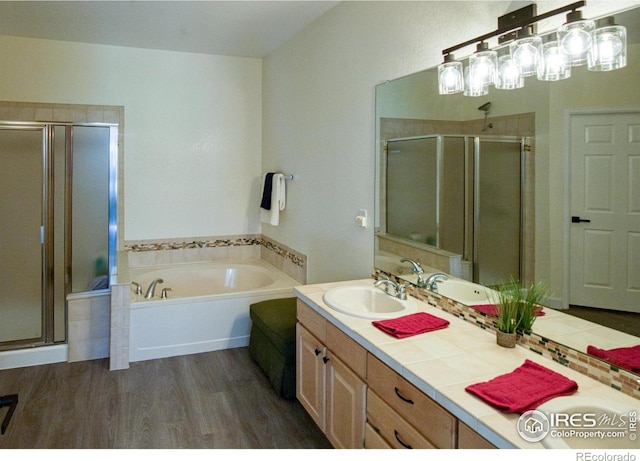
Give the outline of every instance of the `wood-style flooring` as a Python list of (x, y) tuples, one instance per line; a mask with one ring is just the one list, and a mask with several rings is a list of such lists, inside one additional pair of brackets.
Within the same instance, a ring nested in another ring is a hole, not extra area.
[(635, 336), (640, 337), (640, 327), (639, 314), (634, 312), (628, 312), (595, 308), (577, 306), (571, 305), (568, 310), (560, 311), (580, 318)]
[[(332, 448), (326, 438), (297, 401), (285, 400), (276, 394), (260, 368), (250, 359), (247, 347), (213, 352), (133, 363), (128, 370), (109, 371), (108, 359), (73, 363), (62, 363), (0, 371), (0, 395), (19, 394), (19, 403), (5, 434), (0, 436), (0, 448), (94, 449), (129, 448), (204, 448), (259, 449)], [(2, 407), (0, 414), (0, 422), (8, 409)]]

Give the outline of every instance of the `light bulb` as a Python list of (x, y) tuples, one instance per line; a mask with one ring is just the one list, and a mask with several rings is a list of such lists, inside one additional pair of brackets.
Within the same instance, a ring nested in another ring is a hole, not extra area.
[(520, 67), (510, 55), (498, 57), (498, 80), (495, 88), (508, 90), (520, 88), (524, 87), (524, 80)]
[[(592, 32), (595, 28), (595, 22), (591, 20), (585, 20), (579, 19), (566, 23), (557, 30), (557, 34), (561, 51), (567, 56), (568, 62), (571, 66), (579, 66), (587, 63), (587, 56), (592, 44)], [(577, 11), (573, 18), (581, 17)], [(571, 13), (567, 18), (572, 18)]]
[(510, 52), (514, 60), (520, 68), (523, 76), (524, 77), (538, 74), (538, 69), (542, 55), (542, 51), (541, 47), (542, 41), (540, 37), (534, 35), (532, 36), (526, 36), (515, 41), (510, 46)]
[(568, 78), (571, 76), (571, 66), (568, 64), (566, 55), (561, 50), (557, 41), (556, 40), (552, 40), (542, 45), (542, 59), (538, 74), (538, 79), (545, 81), (556, 81)]
[(592, 34), (593, 41), (593, 45), (588, 57), (588, 69), (594, 71), (607, 71), (621, 68), (626, 66), (626, 28), (613, 24), (613, 17), (608, 17), (603, 20), (605, 25), (596, 29)]
[(439, 94), (453, 94), (462, 92), (464, 88), (464, 84), (462, 70), (462, 63), (457, 61), (453, 61), (453, 57), (446, 56), (444, 63), (440, 64), (438, 67)]

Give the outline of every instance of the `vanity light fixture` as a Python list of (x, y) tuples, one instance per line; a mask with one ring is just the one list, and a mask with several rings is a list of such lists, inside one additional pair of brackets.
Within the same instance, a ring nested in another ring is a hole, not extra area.
[[(571, 77), (571, 67), (586, 64), (591, 71), (608, 71), (626, 67), (626, 29), (614, 23), (613, 17), (608, 17), (596, 22), (582, 17), (581, 7), (586, 6), (586, 1), (582, 0), (537, 16), (535, 2), (498, 18), (498, 29), (483, 35), (443, 50), (444, 62), (438, 66), (438, 75), (440, 94), (462, 93), (469, 96), (480, 96), (488, 94), (489, 86), (494, 85), (497, 89), (508, 90), (524, 87), (524, 77), (536, 75), (539, 80), (550, 81), (562, 80)], [(566, 12), (566, 22), (555, 31), (542, 35), (536, 34), (536, 27), (538, 22)], [(453, 51), (477, 43), (477, 49), (468, 59), (468, 63), (463, 74), (463, 62), (454, 60)], [(498, 58), (498, 52), (490, 49), (487, 40), (498, 36), (498, 51), (508, 50)]]
[(542, 41), (541, 37), (532, 33), (530, 26), (525, 26), (517, 32), (517, 39), (509, 44), (509, 50), (515, 64), (519, 66), (523, 77), (537, 75), (541, 64), (542, 56)]
[(498, 58), (498, 80), (496, 84), (497, 89), (509, 90), (521, 88), (524, 86), (524, 78), (519, 64), (512, 58), (511, 54), (507, 54)]
[(456, 61), (453, 54), (450, 53), (445, 56), (444, 62), (438, 66), (439, 94), (453, 94), (462, 92), (464, 88), (462, 62)]
[(497, 81), (497, 52), (489, 49), (488, 45), (485, 41), (481, 41), (477, 46), (476, 52), (471, 55), (469, 59), (469, 85), (476, 87), (494, 85)]
[(571, 67), (565, 54), (561, 51), (556, 32), (545, 37), (545, 41), (542, 46), (542, 59), (538, 74), (538, 79), (544, 81), (556, 81), (565, 79), (571, 77)]
[(463, 94), (466, 96), (477, 97), (487, 95), (489, 92), (488, 85), (484, 84), (481, 80), (477, 79), (470, 79), (470, 73), (469, 66), (466, 66), (464, 70), (464, 90)]
[(558, 38), (562, 52), (566, 55), (571, 66), (577, 66), (584, 65), (587, 61), (587, 56), (591, 47), (592, 41), (592, 33), (595, 29), (595, 21), (582, 19), (582, 11), (575, 10), (567, 13), (567, 22), (557, 29)]
[(626, 28), (615, 24), (613, 16), (609, 16), (599, 20), (597, 24), (598, 28), (592, 33), (593, 43), (588, 55), (588, 69), (592, 71), (608, 71), (618, 69), (626, 66)]

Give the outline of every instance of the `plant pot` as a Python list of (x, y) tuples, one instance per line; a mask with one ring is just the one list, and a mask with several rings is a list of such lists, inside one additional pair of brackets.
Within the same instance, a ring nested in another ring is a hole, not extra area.
[(497, 344), (501, 346), (510, 348), (514, 348), (516, 344), (517, 335), (515, 332), (511, 333), (507, 333), (497, 330), (496, 333)]

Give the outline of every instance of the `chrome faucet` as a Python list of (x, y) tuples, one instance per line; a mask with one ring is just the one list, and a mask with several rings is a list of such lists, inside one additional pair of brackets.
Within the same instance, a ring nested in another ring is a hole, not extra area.
[(163, 279), (154, 279), (149, 286), (146, 293), (144, 297), (146, 299), (150, 299), (154, 296), (155, 292), (156, 285), (159, 283), (164, 283)]
[(413, 267), (411, 272), (418, 275), (416, 285), (421, 288), (425, 288), (426, 283), (422, 275), (424, 271), (420, 263), (420, 262), (407, 258), (403, 258), (400, 262), (409, 262)]
[[(394, 287), (395, 293), (395, 297), (401, 300), (406, 300), (407, 298), (405, 285), (396, 283), (391, 280), (387, 279), (382, 279), (377, 281), (373, 286), (378, 287), (383, 284)], [(388, 292), (385, 288), (385, 292), (389, 293)]]
[(449, 278), (447, 274), (441, 273), (434, 273), (428, 277), (425, 283), (425, 288), (426, 288), (436, 293), (438, 292), (437, 282), (446, 280)]
[(131, 284), (135, 289), (135, 294), (137, 295), (141, 295), (142, 293), (142, 286), (138, 283), (134, 281), (132, 281)]

